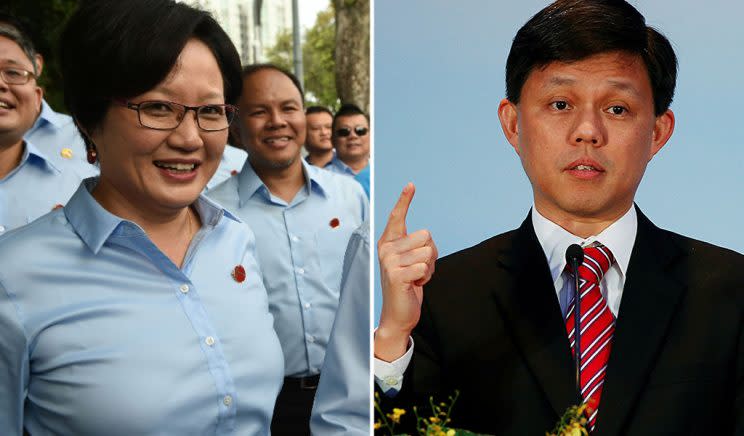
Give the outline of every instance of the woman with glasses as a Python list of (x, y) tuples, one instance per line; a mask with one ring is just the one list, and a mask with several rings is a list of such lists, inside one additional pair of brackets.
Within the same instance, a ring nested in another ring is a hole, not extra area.
[(240, 61), (226, 34), (208, 14), (170, 0), (84, 1), (69, 22), (62, 38), (62, 63), (66, 103), (85, 139), (89, 161), (100, 164), (100, 177), (85, 180), (66, 206), (0, 238), (0, 434), (13, 435), (28, 431), (31, 435), (268, 434), (275, 399), (283, 379), (283, 359), (254, 252), (253, 232), (222, 207), (199, 195), (220, 161), (241, 88)]

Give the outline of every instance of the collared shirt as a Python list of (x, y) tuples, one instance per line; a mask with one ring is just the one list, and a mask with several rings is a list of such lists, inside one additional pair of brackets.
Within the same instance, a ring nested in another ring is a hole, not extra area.
[(26, 224), (66, 203), (81, 183), (83, 176), (77, 171), (73, 162), (56, 161), (26, 140), (20, 164), (0, 180), (0, 235), (10, 230)]
[(339, 158), (337, 154), (334, 153), (332, 160), (324, 167), (325, 169), (336, 173), (348, 175), (353, 177), (357, 174), (351, 167), (346, 164)]
[(369, 395), (370, 364), (369, 360), (370, 342), (370, 295), (369, 290), (370, 262), (369, 226), (367, 221), (352, 234), (345, 257), (339, 305), (329, 341), (318, 387), (313, 405), (311, 421), (311, 433), (318, 435), (369, 435), (370, 424)]
[(368, 198), (370, 198), (370, 173), (371, 161), (361, 170), (357, 173), (353, 169), (338, 158), (336, 153), (333, 158), (324, 168), (325, 169), (335, 173), (342, 174), (353, 177), (363, 188)]
[[(162, 434), (198, 435), (268, 434), (276, 396), (282, 384), (283, 361), (260, 272), (254, 256), (255, 240), (249, 228), (204, 196), (193, 203), (204, 224), (192, 240), (181, 268), (173, 264), (135, 223), (114, 216), (99, 205), (90, 194), (98, 179), (86, 179), (65, 207), (0, 237), (0, 355), (3, 361), (0, 373), (0, 434), (21, 435), (24, 425), (31, 434), (108, 435)], [(245, 281), (239, 282), (230, 274), (238, 264), (245, 269)]]
[(613, 223), (596, 236), (591, 236), (585, 239), (576, 236), (544, 217), (533, 207), (531, 216), (534, 230), (547, 259), (562, 312), (565, 317), (574, 294), (574, 285), (570, 275), (566, 270), (565, 252), (569, 245), (578, 244), (585, 248), (596, 241), (609, 248), (617, 261), (607, 270), (600, 283), (600, 289), (613, 315), (617, 316), (619, 309), (628, 266), (637, 231), (637, 214), (635, 208), (631, 207), (622, 217)]
[(219, 165), (215, 173), (205, 187), (205, 191), (212, 189), (231, 177), (237, 175), (241, 168), (242, 168), (247, 157), (247, 153), (243, 150), (228, 144), (226, 145)]
[(42, 109), (32, 128), (24, 134), (24, 139), (32, 143), (57, 167), (65, 167), (67, 171), (75, 172), (81, 180), (96, 175), (100, 172), (98, 166), (89, 164), (86, 159), (86, 149), (82, 138), (73, 120), (70, 116), (56, 112), (48, 105), (46, 101), (42, 99)]
[[(313, 165), (317, 167), (321, 167), (311, 161), (311, 156), (308, 152), (308, 154), (304, 156), (304, 159), (308, 164)], [(336, 155), (336, 150), (332, 148), (332, 160)], [(303, 155), (306, 151), (307, 152), (306, 148), (303, 148)], [(327, 166), (330, 161), (326, 164)]]
[(256, 235), (257, 257), (263, 273), (264, 283), (269, 295), (270, 309), (275, 318), (275, 327), (285, 355), (285, 376), (304, 376), (318, 374), (322, 365), (329, 336), (338, 303), (344, 253), (351, 234), (368, 216), (368, 202), (360, 186), (351, 179), (302, 163), (305, 184), (289, 203), (272, 194), (255, 172), (248, 160), (240, 173), (208, 193), (210, 197), (237, 215), (250, 226)]
[[(565, 253), (568, 246), (575, 243), (584, 247), (599, 242), (608, 247), (616, 259), (600, 283), (601, 292), (605, 298), (612, 313), (617, 317), (628, 267), (637, 231), (637, 213), (632, 205), (625, 214), (597, 235), (585, 239), (572, 234), (544, 217), (533, 206), (531, 215), (533, 227), (538, 240), (545, 254), (551, 273), (562, 313), (565, 318), (574, 292), (569, 273), (565, 271), (566, 264)], [(375, 379), (383, 392), (392, 393), (399, 391), (402, 386), (403, 375), (410, 362), (413, 352), (413, 341), (410, 337), (408, 349), (404, 355), (392, 362), (388, 362), (375, 358), (374, 363)]]

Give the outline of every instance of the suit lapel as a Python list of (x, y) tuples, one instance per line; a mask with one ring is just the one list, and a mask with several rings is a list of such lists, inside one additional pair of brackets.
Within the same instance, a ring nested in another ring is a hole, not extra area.
[(638, 209), (638, 230), (627, 273), (602, 395), (595, 434), (610, 435), (622, 434), (624, 425), (652, 368), (676, 307), (684, 292), (685, 286), (671, 275), (671, 267), (683, 253), (664, 233), (653, 225)]
[(543, 389), (546, 396), (558, 416), (562, 415), (567, 407), (578, 402), (573, 369), (573, 362), (563, 320), (545, 255), (534, 232), (529, 214), (527, 218), (517, 231), (511, 248), (497, 254), (497, 262), (507, 270), (507, 274), (492, 276), (491, 288), (504, 320), (510, 326), (508, 330), (527, 364)]

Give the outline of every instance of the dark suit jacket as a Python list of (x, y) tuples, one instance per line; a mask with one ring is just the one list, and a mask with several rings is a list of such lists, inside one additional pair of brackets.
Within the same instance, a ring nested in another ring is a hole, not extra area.
[[(453, 418), (454, 426), (498, 435), (545, 435), (568, 406), (579, 402), (575, 384), (573, 360), (549, 268), (528, 216), (521, 227), (439, 260), (432, 281), (425, 288), (421, 319), (413, 335), (415, 343), (413, 360), (406, 373), (401, 393), (382, 407), (419, 405), (419, 410), (427, 404), (429, 395), (442, 402), (456, 389), (460, 391)], [(629, 265), (601, 400), (595, 435), (744, 435), (744, 255), (659, 229), (638, 211), (638, 232)]]

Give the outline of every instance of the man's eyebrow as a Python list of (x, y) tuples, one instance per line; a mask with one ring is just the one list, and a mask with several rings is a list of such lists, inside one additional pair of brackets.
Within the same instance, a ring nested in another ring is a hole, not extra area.
[(626, 81), (620, 80), (608, 80), (607, 83), (612, 87), (624, 92), (627, 92), (639, 97), (641, 95), (638, 89), (630, 83)]
[[(639, 96), (641, 95), (640, 91), (631, 83), (624, 80), (609, 79), (604, 83), (617, 90)], [(549, 79), (543, 88), (548, 89), (564, 86), (569, 86), (574, 85), (578, 82), (574, 78), (562, 76), (554, 76)]]
[(546, 88), (553, 87), (558, 87), (563, 86), (572, 85), (576, 83), (575, 79), (569, 77), (553, 76), (549, 80), (545, 86)]

